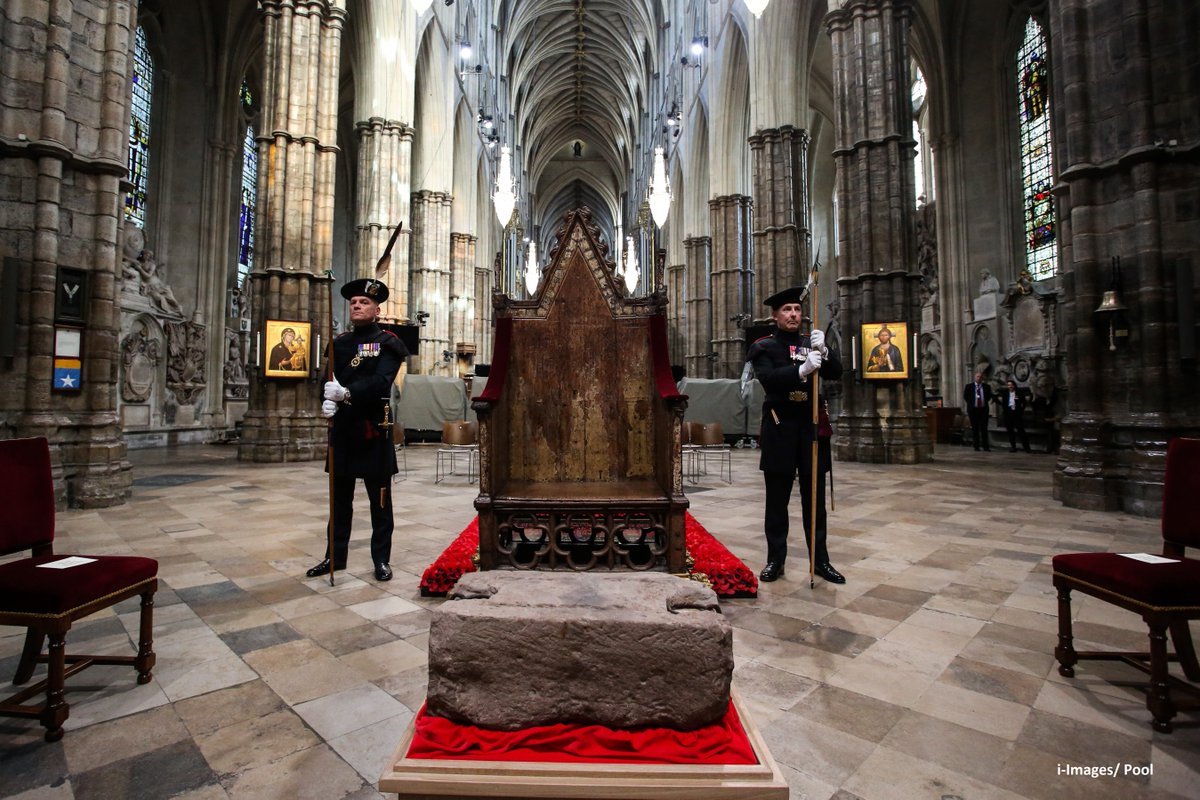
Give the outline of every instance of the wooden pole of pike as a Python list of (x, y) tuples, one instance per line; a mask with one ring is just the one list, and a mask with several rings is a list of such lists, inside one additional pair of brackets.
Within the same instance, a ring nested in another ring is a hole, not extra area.
[[(327, 449), (327, 461), (329, 504), (329, 520), (327, 526), (327, 543), (330, 567), (329, 571), (330, 585), (335, 586), (334, 527), (334, 471), (332, 437), (333, 417), (328, 422), (329, 431)], [(374, 279), (380, 280), (387, 275), (390, 264), (392, 251), (403, 227), (402, 220), (394, 230), (384, 251), (375, 268)], [(333, 288), (331, 280), (329, 298), (328, 319), (327, 382), (334, 380), (333, 317)]]
[[(817, 532), (818, 501), (823, 501), (823, 497), (818, 498), (817, 493), (819, 469), (819, 405), (817, 400), (819, 385), (819, 370), (812, 373), (812, 382), (811, 393), (813, 434), (810, 467), (811, 482), (810, 491), (810, 519), (809, 538), (810, 589), (815, 589), (815, 543)], [(811, 290), (809, 295), (812, 323), (810, 331), (818, 329), (818, 289), (819, 259), (813, 263), (810, 281)]]

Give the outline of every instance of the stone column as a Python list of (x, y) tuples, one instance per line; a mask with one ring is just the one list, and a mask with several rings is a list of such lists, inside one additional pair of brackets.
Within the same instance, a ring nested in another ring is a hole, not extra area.
[(475, 251), (477, 236), (465, 233), (450, 233), (450, 260), (451, 270), (449, 292), (450, 320), (450, 339), (456, 352), (461, 343), (477, 344), (474, 327), (475, 307)]
[[(391, 320), (406, 321), (411, 320), (411, 310), (408, 303), (410, 272), (409, 260), (411, 235), (409, 194), (399, 189), (407, 184), (411, 168), (411, 149), (414, 131), (403, 123), (378, 117), (373, 117), (356, 125), (359, 142), (356, 189), (356, 208), (357, 276), (362, 277), (376, 277), (389, 287), (389, 299), (381, 307), (381, 317)], [(405, 225), (392, 250), (390, 265), (385, 275), (375, 275), (375, 269), (395, 228), (402, 221)]]
[(429, 317), (420, 329), (420, 350), (415, 371), (422, 374), (454, 375), (453, 356), (447, 361), (443, 353), (454, 350), (450, 334), (451, 321), (450, 290), (451, 277), (450, 224), (452, 197), (448, 193), (423, 190), (413, 194), (411, 210), (413, 229), (410, 308), (413, 316), (419, 311), (427, 312)]
[(712, 239), (706, 236), (700, 237), (689, 237), (684, 240), (685, 256), (685, 278), (687, 286), (686, 305), (687, 326), (685, 363), (687, 375), (696, 378), (712, 378), (713, 363), (709, 357), (713, 335), (711, 288), (712, 279), (711, 272)]
[[(1196, 309), (1200, 304), (1200, 278), (1197, 273), (1200, 220), (1195, 212), (1196, 185), (1200, 185), (1200, 141), (1194, 123), (1195, 30), (1177, 20), (1170, 8), (1149, 0), (1123, 2), (1120, 16), (1085, 0), (1059, 0), (1050, 3), (1052, 113), (1059, 182), (1060, 267), (1065, 300), (1063, 315), (1068, 382), (1061, 448), (1055, 478), (1055, 496), (1071, 507), (1120, 510), (1156, 517), (1160, 512), (1165, 448), (1170, 437), (1200, 436), (1200, 376), (1196, 369)], [(1112, 262), (1120, 257), (1120, 297), (1127, 307), (1128, 341), (1110, 350), (1107, 322), (1094, 313), (1105, 291), (1113, 288)]]
[(668, 345), (671, 363), (675, 365), (683, 365), (686, 352), (686, 308), (684, 300), (685, 296), (685, 264), (677, 264), (667, 267), (666, 286), (667, 295), (670, 303), (668, 312), (669, 318)]
[[(6, 92), (0, 103), (0, 214), (5, 220), (0, 246), (5, 271), (16, 281), (15, 313), (0, 324), (15, 324), (14, 350), (0, 361), (0, 438), (45, 436), (50, 442), (58, 506), (104, 507), (123, 503), (131, 490), (132, 476), (117, 412), (119, 234), (124, 195), (119, 182), (125, 177), (128, 147), (130, 57), (136, 20), (135, 1), (52, 0), (23, 5), (0, 26)], [(63, 390), (54, 383), (57, 325), (79, 332), (82, 364), (80, 382)], [(83, 293), (81, 313), (68, 319), (57, 317), (60, 269), (81, 270), (86, 281), (67, 283)], [(87, 24), (87, 38), (72, 34)]]
[[(754, 213), (753, 218), (754, 264), (759, 301), (785, 288), (807, 282), (808, 265), (812, 264), (807, 152), (810, 141), (807, 131), (788, 126), (763, 130), (749, 137), (753, 166)], [(761, 309), (755, 309), (755, 316), (762, 317)]]
[[(322, 350), (328, 345), (331, 308), (332, 227), (335, 183), (337, 94), (342, 30), (346, 15), (343, 0), (313, 0), (297, 5), (290, 0), (262, 0), (259, 5), (264, 19), (264, 74), (262, 124), (260, 133), (258, 191), (259, 246), (252, 280), (254, 301), (253, 326), (258, 343), (250, 385), (250, 400), (239, 448), (239, 459), (270, 462), (318, 459), (326, 454), (326, 421), (319, 415), (320, 386), (324, 379), (325, 354), (316, 352), (316, 336), (322, 335)], [(306, 380), (265, 378), (262, 365), (273, 343), (263, 340), (266, 319), (312, 322), (310, 373)]]
[[(920, 373), (912, 368), (912, 337), (921, 331), (921, 275), (916, 269), (912, 196), (914, 183), (908, 36), (912, 12), (911, 0), (850, 0), (825, 18), (831, 39), (834, 65), (835, 146), (841, 263), (847, 265), (837, 283), (844, 337), (856, 337), (861, 351), (861, 324), (907, 321), (908, 380), (863, 380), (861, 356), (858, 371), (847, 368), (843, 378), (843, 410), (837, 443), (838, 457), (844, 460), (889, 463), (917, 463), (932, 460), (932, 444), (925, 416)], [(822, 295), (833, 287), (821, 286)]]
[(750, 319), (754, 272), (750, 261), (752, 199), (744, 195), (726, 195), (709, 201), (712, 235), (712, 351), (717, 354), (712, 378), (737, 378), (741, 375), (744, 363), (744, 335), (739, 324)]
[(495, 271), (489, 268), (481, 268), (477, 264), (474, 268), (475, 291), (474, 306), (473, 339), (478, 345), (476, 363), (491, 364), (493, 349), (493, 329), (492, 296)]

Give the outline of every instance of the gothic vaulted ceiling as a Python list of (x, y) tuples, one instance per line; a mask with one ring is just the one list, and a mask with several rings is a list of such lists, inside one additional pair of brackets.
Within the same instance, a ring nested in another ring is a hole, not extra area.
[(634, 165), (640, 116), (647, 105), (648, 84), (655, 69), (659, 11), (654, 0), (515, 0), (498, 6), (507, 17), (497, 22), (504, 34), (503, 71), (518, 138), (524, 147), (523, 160), (537, 207), (546, 219), (581, 200), (594, 207), (601, 200), (611, 208), (617, 207)]

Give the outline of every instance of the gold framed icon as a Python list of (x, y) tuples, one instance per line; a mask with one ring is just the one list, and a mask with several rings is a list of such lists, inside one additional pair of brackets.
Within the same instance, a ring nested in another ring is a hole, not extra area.
[(267, 357), (264, 365), (266, 377), (293, 378), (305, 378), (309, 376), (311, 331), (312, 326), (310, 322), (304, 322), (281, 320), (266, 320), (265, 325), (264, 341), (267, 349)]
[(861, 343), (862, 377), (874, 380), (907, 379), (909, 375), (910, 358), (907, 322), (897, 321), (882, 322), (864, 323), (861, 327)]

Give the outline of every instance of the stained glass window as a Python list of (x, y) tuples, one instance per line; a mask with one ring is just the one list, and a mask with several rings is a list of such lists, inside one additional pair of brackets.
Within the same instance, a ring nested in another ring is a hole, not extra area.
[(134, 67), (132, 81), (132, 96), (129, 132), (128, 179), (132, 186), (125, 199), (125, 218), (142, 227), (145, 223), (145, 209), (147, 196), (154, 67), (143, 26), (136, 29), (134, 52)]
[[(256, 192), (258, 169), (258, 157), (257, 146), (252, 125), (247, 125), (243, 141), (243, 158), (240, 199), (238, 253), (238, 286), (242, 286), (253, 266)], [(253, 111), (254, 99), (248, 84), (243, 82), (240, 93), (240, 100), (244, 114), (250, 115)]]
[(1020, 146), (1024, 227), (1026, 254), (1026, 268), (1035, 280), (1053, 276), (1057, 270), (1057, 227), (1051, 190), (1053, 182), (1052, 141), (1049, 84), (1049, 69), (1045, 38), (1040, 25), (1031, 16), (1026, 25), (1024, 39), (1017, 56)]

